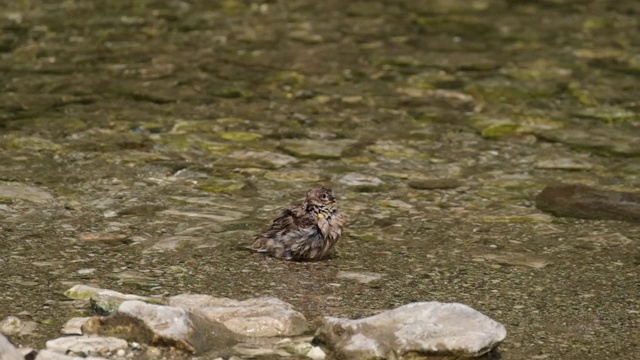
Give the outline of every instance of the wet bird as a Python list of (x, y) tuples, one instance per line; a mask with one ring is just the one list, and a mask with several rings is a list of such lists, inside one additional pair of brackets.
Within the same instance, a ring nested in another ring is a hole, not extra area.
[(297, 261), (319, 260), (333, 253), (335, 244), (339, 241), (345, 222), (343, 217), (338, 210), (335, 197), (331, 189), (322, 186), (307, 191), (305, 199), (302, 203), (289, 206), (281, 211), (280, 216), (273, 220), (270, 228), (265, 232), (256, 236), (250, 248), (274, 258)]

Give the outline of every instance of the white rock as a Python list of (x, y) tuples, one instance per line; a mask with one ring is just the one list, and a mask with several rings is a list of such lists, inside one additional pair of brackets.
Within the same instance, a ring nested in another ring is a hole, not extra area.
[(326, 358), (326, 354), (324, 352), (320, 347), (315, 346), (314, 345), (309, 352), (307, 352), (306, 356), (314, 360), (323, 360)]
[(193, 353), (200, 353), (219, 348), (225, 348), (237, 342), (237, 336), (221, 324), (207, 320), (184, 309), (176, 307), (148, 304), (143, 301), (124, 301), (115, 313), (108, 317), (92, 318), (82, 328), (84, 333), (93, 334), (113, 334), (129, 340), (154, 345), (170, 346)]
[(356, 360), (363, 359), (399, 359), (408, 358), (417, 353), (427, 353), (437, 356), (477, 357), (488, 352), (504, 340), (506, 333), (504, 326), (481, 313), (465, 305), (457, 303), (422, 302), (410, 304), (363, 319), (355, 320), (341, 318), (325, 317), (321, 326), (315, 334), (315, 339), (325, 344), (334, 351), (336, 357)]
[(350, 186), (377, 186), (383, 183), (383, 181), (376, 177), (358, 173), (352, 173), (354, 172), (345, 174), (342, 178), (338, 179), (340, 183)]
[(82, 325), (88, 321), (91, 317), (79, 317), (77, 318), (73, 318), (68, 320), (64, 325), (61, 332), (66, 335), (83, 335), (82, 329)]
[(127, 349), (128, 347), (127, 341), (122, 339), (111, 337), (89, 336), (69, 336), (46, 341), (46, 346), (47, 350), (51, 350), (56, 352), (65, 354), (72, 353), (83, 357), (91, 355), (101, 355), (111, 353), (121, 349)]
[(242, 335), (263, 337), (280, 336), (291, 336), (300, 335), (309, 329), (305, 317), (300, 313), (294, 310), (293, 306), (276, 298), (268, 297), (257, 298), (241, 301), (225, 298), (217, 298), (207, 295), (184, 294), (171, 297), (169, 301), (169, 305), (181, 307), (210, 320), (220, 322), (232, 331)]
[(385, 275), (377, 273), (369, 272), (360, 272), (338, 271), (337, 278), (347, 279), (356, 281), (364, 284), (381, 279)]
[(0, 333), (0, 360), (24, 360), (24, 356)]
[(37, 323), (33, 321), (23, 321), (17, 317), (13, 316), (9, 316), (0, 322), (0, 333), (7, 335), (26, 335), (33, 334), (37, 327)]

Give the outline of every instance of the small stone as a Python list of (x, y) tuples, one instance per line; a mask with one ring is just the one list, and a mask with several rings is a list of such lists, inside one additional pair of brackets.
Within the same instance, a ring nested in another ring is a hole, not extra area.
[(385, 275), (377, 273), (369, 272), (359, 272), (339, 271), (337, 275), (338, 278), (354, 280), (360, 283), (366, 284), (380, 279)]
[(0, 333), (7, 335), (21, 335), (21, 336), (33, 334), (37, 327), (37, 323), (33, 321), (23, 321), (17, 317), (13, 316), (9, 316), (0, 322)]
[(300, 313), (294, 310), (291, 305), (276, 298), (266, 297), (250, 299), (241, 301), (225, 298), (217, 298), (207, 295), (185, 294), (171, 297), (169, 302), (171, 306), (181, 307), (210, 320), (220, 322), (228, 328), (238, 334), (250, 336), (264, 337), (279, 336), (291, 336), (300, 335), (309, 329), (305, 317)]
[(502, 265), (519, 266), (541, 269), (553, 263), (545, 258), (529, 254), (509, 253), (501, 253), (499, 254), (485, 254), (474, 256), (473, 260), (479, 260), (484, 261), (486, 260), (495, 262)]
[(346, 174), (341, 178), (337, 181), (343, 184), (349, 186), (377, 186), (383, 183), (383, 181), (376, 177), (358, 173), (351, 172)]
[(535, 166), (539, 169), (560, 170), (578, 171), (589, 170), (593, 169), (593, 165), (578, 160), (567, 158), (563, 159), (555, 159), (541, 160), (537, 162)]
[(126, 244), (131, 242), (128, 235), (124, 234), (116, 233), (84, 233), (79, 236), (80, 240), (90, 242), (97, 242), (116, 245), (121, 244)]
[(623, 192), (604, 190), (589, 187), (581, 185), (561, 185), (559, 186), (547, 186), (536, 198), (536, 207), (541, 210), (559, 216), (592, 219), (598, 219), (621, 220), (633, 222), (640, 222), (640, 193), (636, 192)]
[(129, 344), (125, 340), (113, 337), (87, 336), (69, 336), (46, 341), (46, 348), (59, 353), (68, 354), (70, 353), (84, 357), (92, 355), (96, 356), (105, 355), (112, 353), (120, 349), (127, 349)]
[(89, 300), (93, 294), (102, 289), (88, 285), (78, 284), (67, 290), (64, 294), (67, 297), (78, 300)]
[[(180, 248), (184, 248), (188, 247), (192, 248), (196, 246), (201, 247), (201, 243), (205, 240), (201, 237), (187, 236), (168, 236), (160, 239), (154, 244), (143, 252), (156, 251), (168, 251), (166, 250), (174, 251)], [(206, 247), (214, 247), (219, 244), (216, 242), (208, 242)]]
[(457, 303), (421, 302), (410, 304), (366, 318), (357, 320), (329, 317), (324, 318), (321, 326), (316, 332), (314, 341), (327, 345), (333, 352), (335, 357), (355, 360), (374, 359), (395, 359), (412, 358), (416, 354), (427, 354), (431, 356), (472, 357), (480, 356), (490, 351), (503, 341), (506, 336), (506, 330), (503, 325), (491, 319), (485, 315), (465, 305)]
[(67, 321), (64, 325), (61, 331), (64, 335), (82, 335), (82, 327), (84, 323), (88, 321), (91, 317), (79, 317), (77, 318), (72, 318)]
[(337, 159), (341, 157), (344, 150), (348, 147), (356, 143), (356, 141), (344, 139), (340, 140), (323, 140), (303, 139), (301, 140), (289, 140), (283, 141), (280, 145), (282, 150), (296, 157), (300, 157), (332, 159)]
[(326, 354), (324, 352), (320, 347), (316, 346), (313, 346), (306, 354), (306, 356), (314, 360), (323, 360), (326, 358)]

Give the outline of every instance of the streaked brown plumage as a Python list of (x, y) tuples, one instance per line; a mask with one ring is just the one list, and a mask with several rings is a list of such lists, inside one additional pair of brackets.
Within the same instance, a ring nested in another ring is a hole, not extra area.
[(295, 261), (316, 260), (322, 259), (334, 251), (334, 247), (341, 236), (345, 222), (343, 216), (339, 213), (334, 195), (331, 189), (322, 186), (308, 191), (305, 199), (302, 203), (290, 206), (282, 210), (279, 217), (274, 220), (268, 230), (254, 238), (251, 248), (272, 257)]

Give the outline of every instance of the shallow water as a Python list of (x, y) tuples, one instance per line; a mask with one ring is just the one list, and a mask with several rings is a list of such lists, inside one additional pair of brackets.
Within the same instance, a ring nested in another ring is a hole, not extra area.
[[(534, 197), (547, 183), (577, 183), (617, 190), (636, 191), (639, 181), (640, 74), (638, 4), (552, 0), (522, 4), (511, 1), (384, 1), (350, 2), (332, 1), (202, 2), (137, 1), (130, 5), (104, 1), (68, 1), (57, 3), (21, 0), (0, 6), (0, 230), (0, 319), (11, 314), (40, 323), (37, 335), (13, 338), (16, 343), (41, 347), (68, 318), (88, 312), (61, 295), (76, 282), (142, 295), (173, 295), (189, 291), (239, 299), (270, 294), (296, 305), (315, 327), (323, 315), (361, 317), (414, 301), (456, 301), (472, 306), (506, 325), (509, 335), (500, 348), (502, 359), (543, 358), (591, 358), (632, 359), (638, 354), (640, 231), (634, 223), (556, 218), (534, 208)], [(280, 207), (301, 199), (306, 189), (321, 183), (332, 186), (349, 221), (347, 234), (338, 247), (338, 256), (327, 261), (301, 264), (272, 261), (237, 248), (268, 224)], [(382, 277), (366, 284), (340, 276), (341, 272), (376, 273)]]

